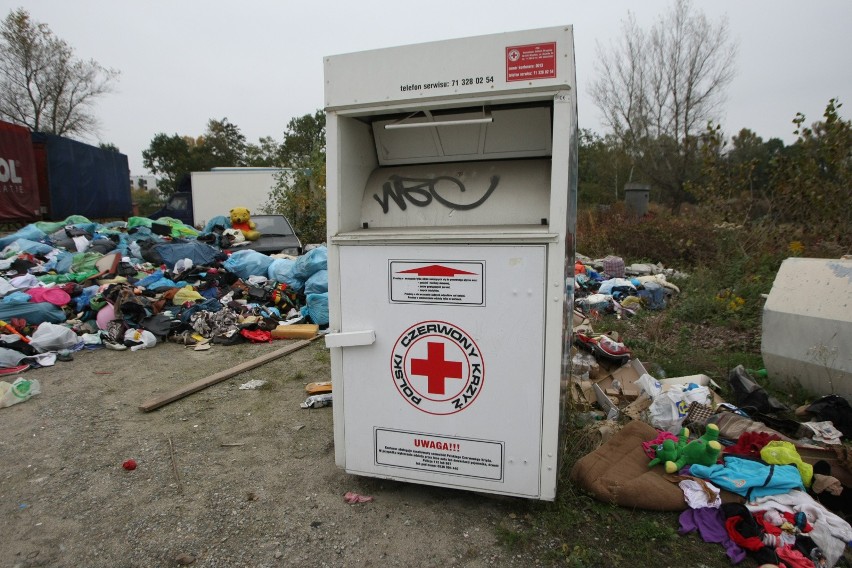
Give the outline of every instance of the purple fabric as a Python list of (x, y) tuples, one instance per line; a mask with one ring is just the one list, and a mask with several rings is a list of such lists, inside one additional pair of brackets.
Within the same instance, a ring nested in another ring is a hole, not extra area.
[(697, 531), (704, 541), (710, 543), (719, 543), (726, 549), (726, 553), (733, 564), (738, 564), (746, 558), (746, 551), (731, 540), (726, 530), (723, 515), (719, 508), (709, 508), (689, 509), (682, 512), (679, 518), (680, 525), (679, 534), (684, 535)]

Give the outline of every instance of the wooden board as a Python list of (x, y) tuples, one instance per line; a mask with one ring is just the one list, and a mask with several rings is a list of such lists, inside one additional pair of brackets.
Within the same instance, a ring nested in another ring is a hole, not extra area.
[(321, 336), (316, 336), (312, 338), (300, 341), (218, 373), (191, 383), (168, 394), (152, 398), (142, 403), (138, 408), (142, 411), (147, 412), (161, 407), (172, 402), (232, 377), (243, 372), (250, 370), (305, 347)]

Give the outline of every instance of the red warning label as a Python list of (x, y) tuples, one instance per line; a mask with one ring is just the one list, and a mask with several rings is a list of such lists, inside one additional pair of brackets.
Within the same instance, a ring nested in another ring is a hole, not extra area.
[(556, 78), (556, 42), (549, 42), (519, 46), (511, 46), (506, 48), (506, 82)]

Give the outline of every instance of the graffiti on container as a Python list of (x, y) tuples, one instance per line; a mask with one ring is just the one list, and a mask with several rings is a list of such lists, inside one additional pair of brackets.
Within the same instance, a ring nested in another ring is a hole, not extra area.
[[(456, 203), (447, 197), (448, 192), (456, 189), (460, 192), (466, 192), (466, 186), (457, 178), (450, 176), (440, 176), (432, 178), (412, 178), (393, 175), (383, 185), (383, 192), (381, 198), (377, 193), (372, 196), (381, 205), (384, 214), (388, 213), (392, 199), (402, 211), (407, 210), (407, 203), (419, 207), (426, 207), (434, 200), (448, 208), (458, 210), (470, 210), (481, 206), (490, 196), (494, 191), (499, 183), (500, 177), (496, 175), (491, 177), (489, 186), (481, 198), (471, 203)], [(443, 188), (449, 185), (449, 190)], [(442, 186), (439, 193), (439, 184)]]

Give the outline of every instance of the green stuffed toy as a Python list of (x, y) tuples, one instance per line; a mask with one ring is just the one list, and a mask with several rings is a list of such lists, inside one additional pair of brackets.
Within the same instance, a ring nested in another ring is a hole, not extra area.
[(654, 459), (649, 462), (648, 467), (652, 467), (658, 464), (662, 464), (673, 463), (681, 456), (682, 452), (688, 441), (688, 430), (684, 428), (679, 434), (677, 443), (671, 439), (666, 439), (656, 450)]
[(703, 436), (686, 444), (681, 453), (678, 459), (666, 462), (665, 467), (667, 473), (674, 473), (678, 471), (686, 465), (692, 465), (697, 464), (705, 466), (710, 466), (716, 463), (721, 453), (721, 445), (718, 441), (719, 431), (718, 427), (714, 424), (709, 424), (705, 433)]

